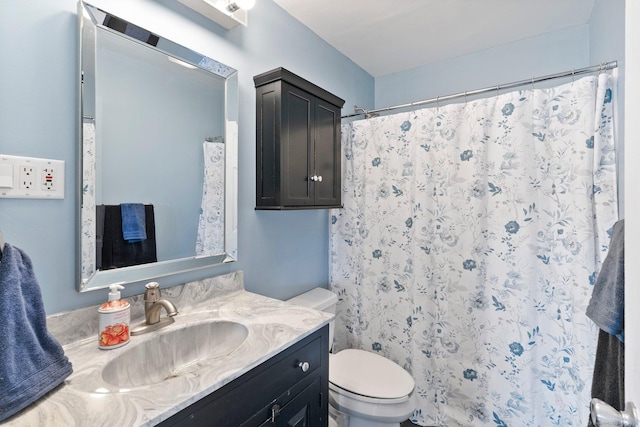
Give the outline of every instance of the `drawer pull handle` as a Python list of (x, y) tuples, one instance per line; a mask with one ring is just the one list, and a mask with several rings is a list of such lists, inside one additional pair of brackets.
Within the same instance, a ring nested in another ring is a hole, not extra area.
[(310, 366), (308, 362), (304, 361), (306, 362), (299, 362), (298, 367), (300, 367), (303, 372), (307, 372), (308, 371)]
[(276, 420), (276, 418), (280, 415), (281, 409), (280, 405), (276, 404), (272, 406), (271, 411), (271, 415), (270, 422), (273, 424), (275, 424)]

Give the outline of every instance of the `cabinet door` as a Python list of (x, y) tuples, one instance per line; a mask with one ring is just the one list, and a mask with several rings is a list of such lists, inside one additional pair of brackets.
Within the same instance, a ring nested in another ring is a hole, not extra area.
[(280, 150), (279, 140), (280, 130), (280, 84), (272, 83), (259, 88), (256, 93), (256, 207), (268, 207), (280, 205), (281, 188), (280, 183), (281, 179)]
[(278, 402), (285, 397), (283, 396), (269, 405), (266, 418), (262, 418), (261, 421), (251, 419), (244, 423), (240, 427), (317, 427), (326, 427), (328, 423), (328, 416), (321, 415), (322, 403), (322, 391), (320, 378), (317, 378), (303, 390), (296, 395), (282, 407)]
[(314, 190), (315, 204), (319, 206), (329, 206), (336, 207), (341, 205), (341, 154), (340, 109), (336, 106), (317, 98), (314, 107), (314, 157), (315, 169), (314, 174), (320, 178), (314, 182)]
[(321, 406), (321, 393), (320, 378), (316, 378), (315, 381), (283, 407), (279, 415), (276, 419), (276, 427), (326, 427), (328, 418), (321, 416), (320, 412)]
[(313, 111), (315, 98), (306, 92), (283, 82), (282, 87), (282, 113), (281, 146), (282, 165), (281, 169), (282, 177), (282, 205), (287, 206), (308, 206), (314, 204), (314, 182), (310, 179), (314, 174), (313, 163), (314, 159), (313, 144), (313, 122), (314, 118)]

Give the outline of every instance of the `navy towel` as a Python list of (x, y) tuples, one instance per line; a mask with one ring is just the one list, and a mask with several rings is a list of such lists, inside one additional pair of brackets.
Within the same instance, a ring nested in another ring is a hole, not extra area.
[(45, 313), (39, 286), (35, 277), (29, 257), (22, 250), (5, 243), (0, 266), (0, 310), (2, 314), (0, 324), (0, 422), (31, 404), (56, 387), (72, 372), (72, 367), (61, 346), (47, 330)]
[(121, 204), (122, 226), (123, 238), (130, 243), (142, 241), (147, 238), (146, 230), (145, 209), (144, 204), (134, 203)]
[(598, 327), (609, 334), (617, 337), (620, 341), (624, 343), (624, 220), (620, 220), (614, 224), (612, 232), (609, 250), (598, 275), (586, 313), (588, 317), (592, 319)]

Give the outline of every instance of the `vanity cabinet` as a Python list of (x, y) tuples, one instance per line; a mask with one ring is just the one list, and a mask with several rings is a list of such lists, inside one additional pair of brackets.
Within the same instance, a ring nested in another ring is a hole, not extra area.
[(269, 426), (294, 427), (328, 427), (328, 325), (321, 329), (290, 347), (199, 401), (193, 404), (161, 423), (160, 426), (185, 426), (246, 427)]
[(282, 67), (253, 77), (256, 90), (256, 209), (280, 209), (341, 208), (341, 109), (345, 101)]

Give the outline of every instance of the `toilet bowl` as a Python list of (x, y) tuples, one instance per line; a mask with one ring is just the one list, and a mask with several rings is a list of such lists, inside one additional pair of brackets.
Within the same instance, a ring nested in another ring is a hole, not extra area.
[[(329, 401), (330, 425), (340, 427), (399, 427), (401, 422), (407, 420), (417, 406), (414, 394), (414, 381), (410, 374), (394, 362), (377, 354), (357, 349), (346, 349), (329, 356)], [(335, 314), (337, 298), (332, 292), (321, 288), (316, 288), (287, 301), (292, 304), (299, 305)], [(334, 322), (329, 325), (329, 344), (333, 344)]]
[(376, 354), (361, 350), (353, 349), (346, 349), (330, 356), (329, 363), (330, 374), (329, 393), (329, 403), (336, 413), (344, 414), (349, 417), (343, 417), (348, 423), (342, 421), (342, 426), (357, 427), (366, 425), (370, 427), (399, 426), (400, 422), (407, 420), (417, 407), (414, 395), (414, 381), (410, 374), (394, 362)]

